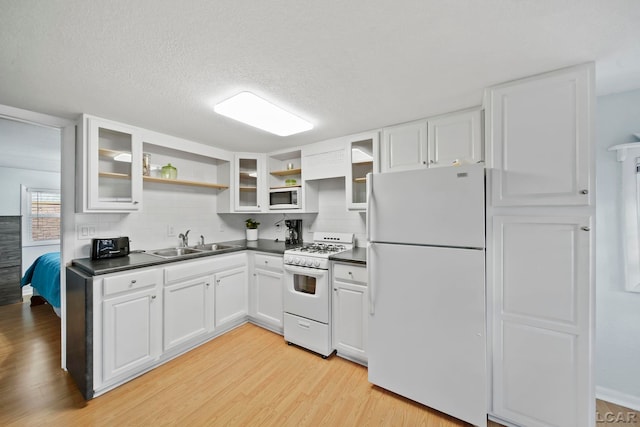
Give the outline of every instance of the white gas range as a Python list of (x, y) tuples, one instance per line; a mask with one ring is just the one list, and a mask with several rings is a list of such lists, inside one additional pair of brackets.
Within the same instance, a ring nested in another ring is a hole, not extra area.
[(284, 256), (285, 284), (284, 309), (284, 330), (285, 340), (290, 344), (295, 344), (320, 354), (324, 358), (328, 357), (334, 350), (331, 341), (331, 294), (330, 289), (329, 256), (352, 249), (354, 237), (353, 233), (343, 233), (315, 232), (313, 243), (285, 251)]

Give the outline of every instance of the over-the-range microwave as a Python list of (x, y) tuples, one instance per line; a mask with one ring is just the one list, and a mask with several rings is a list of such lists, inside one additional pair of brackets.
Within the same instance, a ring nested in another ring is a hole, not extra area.
[(301, 194), (301, 187), (297, 186), (296, 187), (276, 188), (270, 189), (269, 198), (270, 204), (269, 202), (270, 209), (301, 209), (301, 203), (302, 199)]

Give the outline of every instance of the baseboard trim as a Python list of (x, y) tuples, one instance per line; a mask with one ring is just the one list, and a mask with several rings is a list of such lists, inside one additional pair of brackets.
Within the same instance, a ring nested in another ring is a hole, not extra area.
[(602, 400), (616, 404), (636, 411), (640, 411), (640, 396), (636, 396), (627, 394), (614, 390), (599, 386), (596, 386), (596, 398)]

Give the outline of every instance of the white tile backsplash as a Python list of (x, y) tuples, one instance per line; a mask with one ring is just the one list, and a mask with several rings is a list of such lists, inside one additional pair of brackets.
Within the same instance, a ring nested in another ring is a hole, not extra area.
[[(98, 224), (99, 237), (130, 236), (132, 250), (141, 249), (154, 249), (177, 246), (179, 242), (177, 235), (190, 229), (189, 244), (196, 244), (200, 235), (204, 235), (206, 242), (215, 242), (245, 239), (245, 220), (251, 217), (260, 222), (259, 237), (266, 239), (284, 239), (286, 228), (283, 221), (278, 229), (275, 224), (283, 219), (283, 214), (259, 214), (253, 213), (220, 214), (216, 212), (217, 191), (192, 187), (145, 184), (143, 196), (143, 211), (126, 214), (76, 214), (76, 222)], [(304, 228), (303, 237), (304, 241), (311, 241), (313, 231), (350, 232), (355, 233), (356, 245), (364, 246), (366, 241), (365, 213), (347, 211), (344, 178), (332, 178), (319, 181), (319, 214), (286, 214), (284, 217), (291, 219), (302, 219)], [(89, 241), (77, 239), (75, 258), (89, 257)], [(167, 226), (173, 226), (176, 237), (167, 236)]]

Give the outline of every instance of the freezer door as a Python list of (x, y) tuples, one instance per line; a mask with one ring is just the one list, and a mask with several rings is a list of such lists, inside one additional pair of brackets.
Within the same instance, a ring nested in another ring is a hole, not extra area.
[(374, 243), (369, 246), (368, 266), (371, 270), (369, 288), (370, 296), (368, 374), (370, 382), (398, 394), (478, 426), (486, 426), (485, 304), (484, 251), (478, 250), (413, 246)]
[(426, 245), (485, 248), (485, 196), (484, 165), (478, 164), (457, 167), (437, 168), (393, 173), (375, 174), (371, 182), (369, 208), (369, 241), (384, 242)]

